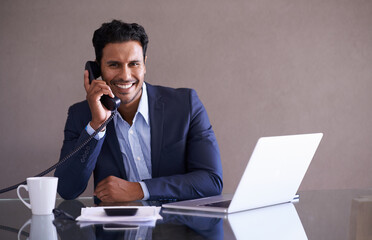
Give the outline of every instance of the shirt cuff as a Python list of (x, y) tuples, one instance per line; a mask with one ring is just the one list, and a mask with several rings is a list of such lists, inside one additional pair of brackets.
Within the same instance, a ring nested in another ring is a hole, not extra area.
[(145, 183), (141, 181), (142, 182), (139, 182), (143, 191), (144, 195), (144, 198), (141, 200), (148, 200), (150, 196), (148, 189)]
[[(87, 133), (90, 135), (92, 135), (95, 131), (91, 126), (89, 122), (88, 124), (85, 129), (86, 129)], [(94, 138), (97, 140), (99, 140), (103, 138), (105, 134), (106, 130), (106, 129), (102, 131), (97, 134)]]

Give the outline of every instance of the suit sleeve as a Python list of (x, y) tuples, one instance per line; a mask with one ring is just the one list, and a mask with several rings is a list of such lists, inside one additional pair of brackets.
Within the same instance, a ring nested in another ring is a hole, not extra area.
[[(57, 190), (60, 196), (65, 199), (74, 199), (84, 192), (87, 186), (90, 177), (93, 171), (105, 137), (99, 140), (93, 139), (84, 147), (64, 163), (56, 169), (54, 176), (58, 177), (58, 188)], [(75, 105), (69, 108), (67, 121), (66, 122), (64, 133), (64, 139), (61, 151), (60, 160), (63, 158), (84, 142), (84, 141), (90, 137), (85, 128), (89, 121), (90, 112), (85, 112), (83, 106)]]
[[(180, 200), (198, 198), (221, 194), (223, 185), (222, 178), (222, 168), (219, 149), (216, 138), (209, 120), (206, 110), (194, 90), (191, 90), (189, 100), (190, 112), (189, 116), (187, 136), (185, 144), (185, 152), (181, 152), (177, 159), (170, 159), (185, 165), (185, 173), (166, 176), (161, 176), (156, 178), (145, 180), (147, 186), (150, 194), (150, 199), (175, 199)], [(184, 161), (179, 161), (179, 159), (184, 159)], [(167, 167), (162, 165), (162, 168)]]

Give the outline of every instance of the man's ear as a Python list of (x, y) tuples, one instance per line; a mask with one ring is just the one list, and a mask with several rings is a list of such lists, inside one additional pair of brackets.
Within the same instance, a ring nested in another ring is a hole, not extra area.
[(144, 72), (146, 75), (146, 68), (147, 56), (145, 56), (144, 61)]

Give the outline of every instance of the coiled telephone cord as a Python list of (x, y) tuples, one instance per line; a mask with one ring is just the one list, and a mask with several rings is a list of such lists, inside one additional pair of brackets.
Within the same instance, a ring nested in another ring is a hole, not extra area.
[[(46, 170), (34, 176), (35, 177), (40, 177), (45, 175), (52, 171), (63, 164), (74, 155), (78, 152), (85, 146), (101, 131), (106, 127), (108, 123), (112, 120), (116, 113), (116, 111), (112, 111), (112, 112), (109, 118), (88, 138), (67, 155), (58, 162)], [(0, 190), (0, 194), (16, 189), (19, 185), (26, 184), (27, 182), (26, 180), (24, 181), (9, 187)]]

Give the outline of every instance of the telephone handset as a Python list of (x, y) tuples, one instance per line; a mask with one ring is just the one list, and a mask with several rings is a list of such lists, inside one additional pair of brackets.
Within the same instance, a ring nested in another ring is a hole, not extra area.
[[(89, 73), (89, 80), (90, 84), (94, 79), (96, 79), (101, 76), (101, 73), (100, 68), (97, 62), (93, 61), (87, 61), (85, 67), (86, 71), (87, 69)], [(101, 100), (102, 104), (109, 110), (112, 111), (116, 109), (120, 106), (121, 101), (120, 100), (118, 97), (111, 98), (111, 97), (107, 95), (103, 95), (100, 100)]]

